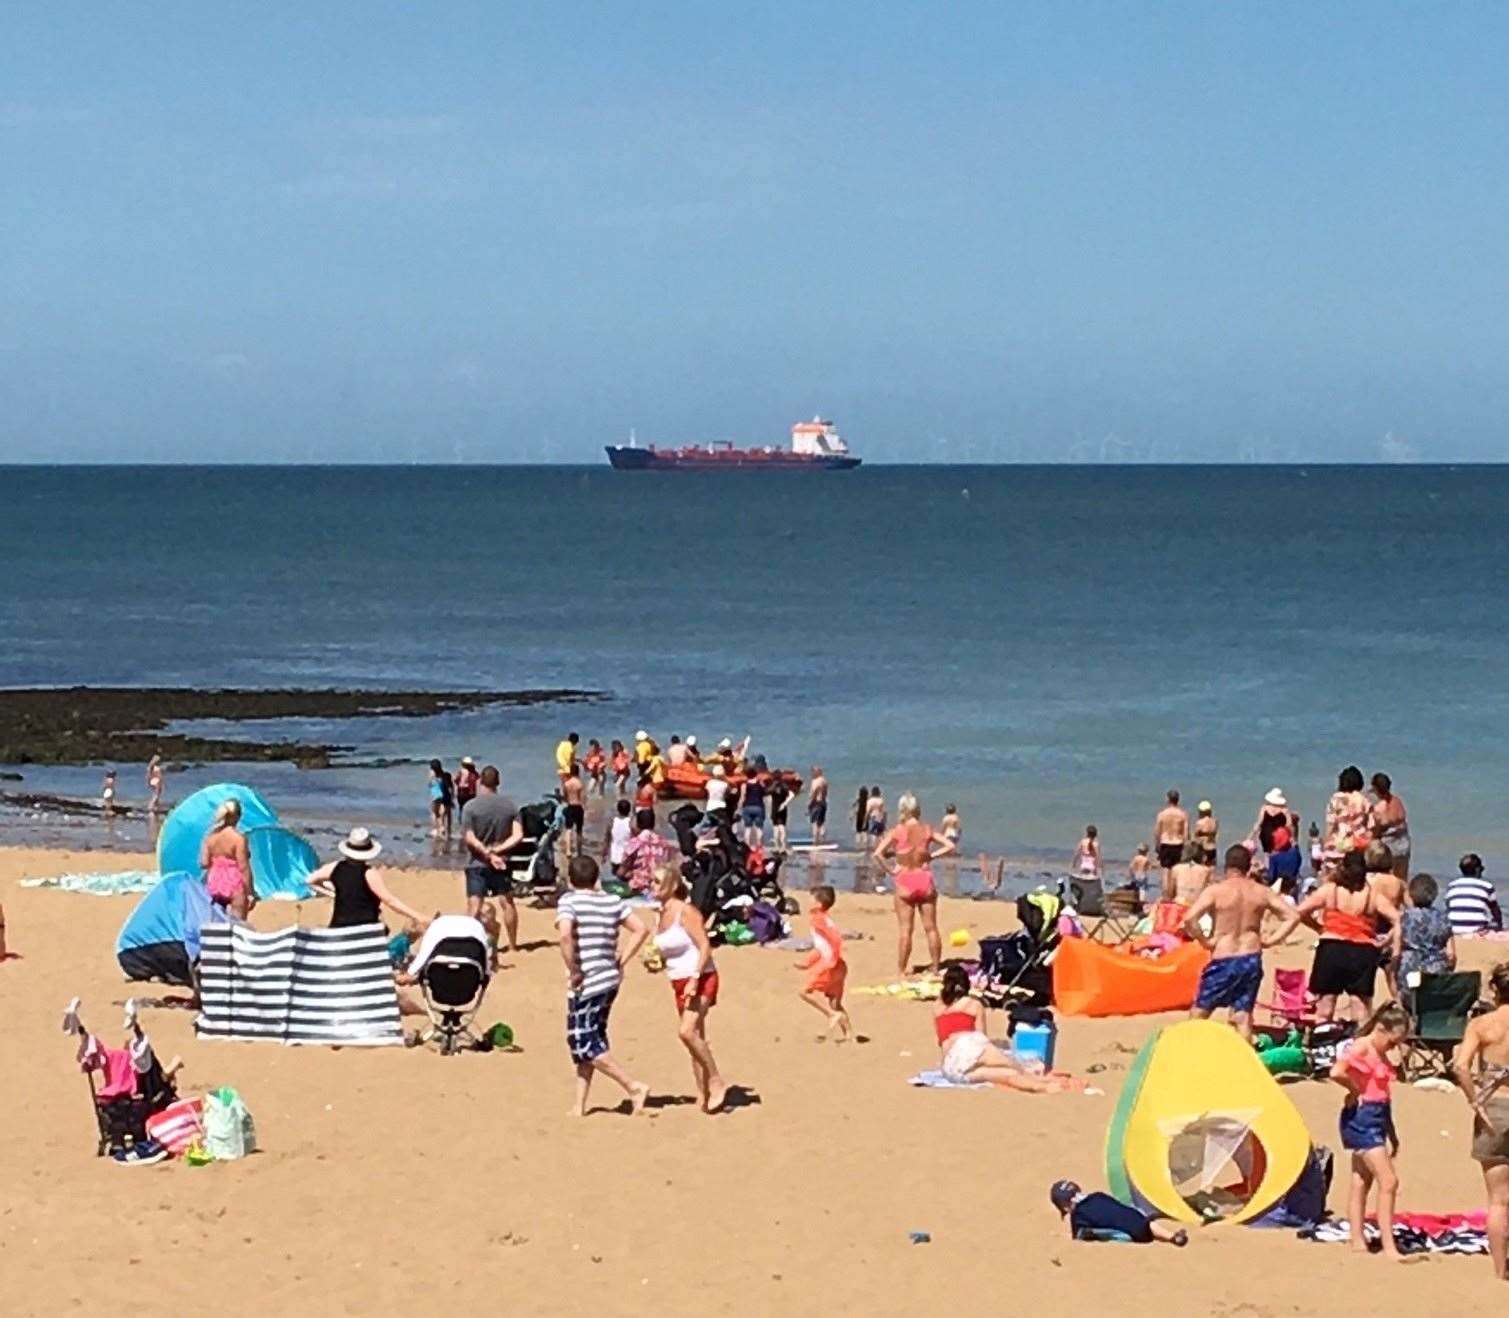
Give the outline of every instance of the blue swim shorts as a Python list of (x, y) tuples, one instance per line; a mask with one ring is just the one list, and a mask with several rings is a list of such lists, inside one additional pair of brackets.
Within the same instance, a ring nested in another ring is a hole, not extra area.
[(1211, 960), (1202, 973), (1195, 1005), (1203, 1012), (1225, 1007), (1235, 1012), (1247, 1013), (1253, 1011), (1263, 978), (1263, 966), (1261, 952)]

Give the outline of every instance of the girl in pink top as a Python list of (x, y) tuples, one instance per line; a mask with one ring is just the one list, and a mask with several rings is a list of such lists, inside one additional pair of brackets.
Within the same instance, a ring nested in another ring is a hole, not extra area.
[(1403, 1261), (1393, 1236), (1393, 1216), (1399, 1182), (1393, 1159), (1399, 1148), (1391, 1113), (1391, 1087), (1396, 1071), (1388, 1056), (1404, 1042), (1409, 1030), (1409, 1014), (1393, 1003), (1382, 1007), (1361, 1031), (1357, 1040), (1340, 1055), (1329, 1076), (1348, 1091), (1340, 1118), (1341, 1141), (1352, 1157), (1349, 1221), (1351, 1246), (1355, 1252), (1367, 1253), (1364, 1225), (1369, 1189), (1377, 1183), (1377, 1217), (1383, 1255), (1393, 1260)]

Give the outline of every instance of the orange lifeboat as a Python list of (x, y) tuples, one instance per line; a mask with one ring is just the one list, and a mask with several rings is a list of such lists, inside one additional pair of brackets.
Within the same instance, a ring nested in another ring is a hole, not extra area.
[[(711, 775), (703, 766), (691, 762), (678, 765), (667, 765), (665, 780), (659, 785), (658, 794), (663, 799), (674, 800), (679, 799), (698, 800), (706, 798), (706, 784)], [(801, 790), (804, 780), (793, 770), (777, 769), (759, 776), (768, 784), (780, 779), (794, 794)], [(740, 771), (725, 775), (732, 793), (737, 792), (748, 776)]]

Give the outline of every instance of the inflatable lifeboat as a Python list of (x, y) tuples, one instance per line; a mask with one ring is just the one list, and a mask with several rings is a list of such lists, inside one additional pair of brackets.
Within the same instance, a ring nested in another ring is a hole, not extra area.
[[(665, 780), (658, 787), (658, 795), (663, 799), (680, 799), (697, 800), (706, 798), (706, 784), (711, 775), (705, 766), (687, 763), (680, 765), (667, 765)], [(780, 779), (795, 795), (803, 786), (803, 779), (793, 770), (777, 769), (758, 776), (768, 784)], [(731, 797), (746, 780), (747, 774), (740, 772), (726, 774), (725, 780), (729, 784)]]

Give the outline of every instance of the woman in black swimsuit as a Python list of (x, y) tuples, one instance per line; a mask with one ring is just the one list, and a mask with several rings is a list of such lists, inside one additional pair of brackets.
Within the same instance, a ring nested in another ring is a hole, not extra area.
[(371, 863), (381, 852), (381, 845), (365, 828), (353, 828), (339, 847), (343, 859), (327, 864), (308, 876), (307, 882), (313, 888), (334, 898), (329, 928), (345, 928), (381, 922), (381, 908), (388, 907), (416, 924), (423, 924), (424, 918), (390, 891), (387, 887), (381, 871), (372, 867)]

